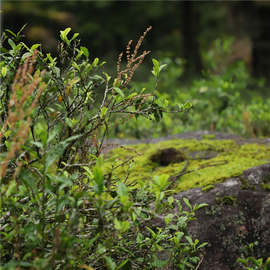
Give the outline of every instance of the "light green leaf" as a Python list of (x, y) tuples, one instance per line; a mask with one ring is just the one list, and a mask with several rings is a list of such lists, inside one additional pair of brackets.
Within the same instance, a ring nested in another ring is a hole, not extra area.
[(159, 74), (160, 72), (163, 68), (167, 66), (167, 64), (164, 64), (160, 66), (159, 69)]
[(71, 128), (74, 128), (74, 125), (71, 119), (69, 118), (65, 118), (65, 121), (67, 125)]
[(139, 244), (141, 244), (143, 240), (143, 235), (140, 233), (138, 233), (136, 240)]
[(89, 52), (87, 48), (85, 47), (80, 47), (80, 49), (86, 57), (88, 59), (89, 56)]
[(101, 116), (102, 118), (105, 114), (106, 116), (106, 114), (108, 110), (108, 108), (104, 107), (102, 108), (101, 109)]
[(117, 230), (121, 230), (121, 225), (120, 221), (118, 221), (115, 217), (114, 222), (115, 227)]
[(12, 39), (8, 39), (8, 43), (9, 43), (13, 50), (15, 50), (16, 46)]
[(116, 189), (118, 196), (122, 197), (123, 196), (127, 196), (128, 192), (127, 193), (127, 188), (125, 184), (121, 182), (119, 182), (117, 186), (117, 191)]
[(67, 28), (63, 31), (60, 31), (60, 36), (63, 41), (68, 41), (67, 36), (68, 33), (70, 32), (71, 28)]
[(99, 58), (95, 58), (92, 64), (93, 66), (97, 66), (98, 62), (99, 62)]
[(192, 207), (189, 202), (188, 199), (184, 198), (183, 199), (187, 206), (189, 206), (190, 210), (192, 210)]
[(204, 242), (206, 243), (203, 243), (197, 247), (197, 249), (201, 248), (207, 245), (209, 243)]
[(131, 94), (126, 98), (127, 100), (137, 95), (137, 93), (133, 93)]
[(5, 77), (7, 72), (7, 67), (3, 67), (1, 71), (2, 76)]
[(5, 141), (5, 144), (8, 149), (9, 149), (10, 144), (9, 143), (8, 141)]
[(152, 60), (154, 67), (158, 67), (159, 69), (159, 63), (156, 59), (152, 59)]
[(14, 180), (12, 180), (9, 184), (7, 191), (5, 192), (5, 196), (8, 198), (15, 190), (15, 188), (17, 185), (16, 181)]
[(40, 46), (42, 44), (35, 44), (30, 48), (31, 52), (32, 52)]
[(70, 41), (74, 40), (79, 34), (80, 33), (74, 33), (74, 34)]
[(103, 193), (104, 186), (102, 182), (102, 184), (99, 184), (95, 182), (93, 188), (94, 192), (99, 196)]
[(167, 200), (170, 206), (174, 201), (174, 198), (170, 196)]
[(170, 213), (171, 214), (169, 214), (164, 218), (166, 223), (167, 226), (173, 218), (174, 216), (174, 215)]
[(107, 74), (108, 73), (103, 72), (103, 73), (106, 77), (106, 81), (109, 82), (111, 78), (112, 77)]
[(115, 270), (116, 269), (116, 265), (111, 258), (112, 257), (105, 256), (106, 263), (107, 267), (109, 267), (110, 270)]
[(185, 236), (185, 237), (191, 246), (192, 244), (193, 246), (193, 242), (191, 237), (187, 236)]
[(114, 87), (114, 89), (117, 93), (121, 95), (121, 97), (125, 98), (123, 97), (125, 97), (124, 94), (120, 88)]
[(103, 186), (103, 181), (104, 179), (102, 169), (99, 167), (95, 166), (93, 169), (93, 173), (94, 177), (96, 183), (101, 185), (102, 184)]
[(184, 109), (190, 109), (192, 107), (192, 103), (188, 102), (187, 101), (184, 105)]

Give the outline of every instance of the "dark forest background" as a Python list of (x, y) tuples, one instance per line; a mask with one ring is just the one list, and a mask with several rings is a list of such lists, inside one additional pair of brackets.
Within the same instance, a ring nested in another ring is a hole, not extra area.
[[(115, 67), (118, 54), (125, 49), (127, 42), (131, 39), (137, 40), (146, 28), (151, 25), (153, 29), (144, 41), (143, 49), (152, 51), (151, 58), (157, 58), (161, 54), (167, 54), (171, 57), (179, 57), (186, 60), (186, 69), (183, 78), (189, 78), (200, 74), (204, 64), (202, 57), (202, 52), (206, 52), (212, 45), (215, 39), (227, 36), (235, 36), (230, 56), (223, 61), (230, 63), (240, 59), (244, 60), (248, 69), (253, 76), (270, 78), (270, 2), (262, 1), (2, 1), (2, 30), (9, 29), (16, 33), (26, 23), (28, 24), (24, 31), (26, 44), (42, 43), (43, 51), (56, 55), (60, 31), (70, 26), (73, 32), (80, 33), (81, 43), (88, 48), (93, 58), (97, 57), (108, 62), (108, 67)], [(138, 74), (144, 79), (144, 72)], [(144, 61), (151, 65), (151, 61)]]

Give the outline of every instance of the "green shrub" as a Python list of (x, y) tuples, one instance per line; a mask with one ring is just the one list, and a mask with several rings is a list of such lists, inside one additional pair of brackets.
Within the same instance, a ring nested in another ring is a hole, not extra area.
[[(150, 28), (145, 31), (132, 53), (130, 49), (131, 41), (127, 45), (127, 64), (124, 70), (119, 69), (123, 54), (119, 56), (117, 67), (117, 75), (115, 79), (100, 70), (105, 63), (99, 63), (99, 59), (90, 60), (87, 48), (80, 46), (77, 33), (68, 39), (70, 28), (60, 31), (59, 58), (52, 58), (50, 54), (43, 55), (39, 43), (29, 48), (20, 40), (21, 35), (8, 31), (12, 38), (3, 37), (12, 48), (8, 50), (1, 46), (1, 100), (0, 109), (2, 129), (0, 133), (1, 145), (1, 215), (0, 222), (1, 244), (1, 269), (140, 269), (153, 269), (169, 263), (174, 265), (175, 269), (194, 269), (201, 261), (196, 252), (207, 244), (198, 245), (199, 240), (192, 240), (187, 233), (187, 224), (194, 219), (195, 211), (207, 204), (191, 206), (187, 199), (183, 200), (191, 211), (182, 211), (182, 204), (171, 197), (165, 198), (168, 176), (155, 177), (155, 181), (148, 185), (138, 179), (137, 183), (131, 183), (128, 179), (129, 174), (135, 165), (131, 156), (141, 154), (132, 149), (130, 158), (122, 162), (129, 165), (125, 179), (122, 183), (114, 172), (115, 166), (106, 171), (104, 165), (109, 160), (117, 160), (116, 155), (104, 160), (100, 153), (103, 148), (109, 145), (106, 141), (112, 129), (134, 118), (160, 120), (167, 111), (168, 100), (156, 97), (160, 70), (165, 66), (153, 59), (153, 72), (156, 82), (152, 93), (145, 94), (141, 91), (137, 92), (127, 87), (134, 73), (148, 52), (137, 55), (139, 47)], [(151, 226), (150, 219), (161, 218), (166, 224), (165, 228)], [(168, 253), (168, 257), (164, 260), (158, 259), (158, 253), (161, 249)], [(192, 105), (187, 101), (184, 105), (180, 104), (177, 112), (182, 112)], [(163, 216), (163, 212), (178, 207), (178, 213)], [(97, 105), (100, 94), (101, 102)]]
[[(266, 97), (262, 98), (259, 93), (263, 91), (264, 84), (264, 80), (256, 80), (251, 78), (243, 61), (239, 61), (232, 64), (225, 63), (228, 56), (233, 39), (231, 38), (222, 39), (217, 39), (214, 43), (214, 49), (202, 54), (205, 68), (202, 73), (202, 77), (194, 79), (190, 86), (184, 83), (182, 76), (184, 69), (184, 61), (178, 58), (173, 59), (172, 55), (161, 54), (161, 62), (167, 64), (165, 71), (160, 77), (157, 94), (161, 98), (169, 99), (168, 110), (173, 112), (179, 103), (188, 100), (194, 105), (188, 112), (184, 112), (180, 117), (176, 114), (169, 114), (165, 115), (158, 125), (142, 120), (139, 124), (133, 119), (117, 129), (117, 136), (142, 138), (164, 136), (184, 132), (198, 130), (206, 130), (233, 133), (248, 137), (267, 137), (270, 133), (268, 111), (270, 99)], [(148, 82), (144, 83), (132, 82), (133, 88), (138, 89), (146, 88), (145, 92), (149, 91), (154, 83), (154, 78), (150, 78)]]

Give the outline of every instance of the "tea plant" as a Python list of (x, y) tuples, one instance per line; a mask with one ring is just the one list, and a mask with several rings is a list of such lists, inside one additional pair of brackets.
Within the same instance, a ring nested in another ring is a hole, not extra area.
[[(188, 112), (184, 112), (180, 118), (175, 114), (165, 114), (158, 125), (153, 122), (149, 124), (143, 118), (140, 124), (132, 119), (117, 130), (117, 136), (142, 138), (151, 136), (155, 137), (168, 135), (197, 130), (205, 130), (232, 133), (247, 137), (269, 137), (270, 132), (269, 125), (268, 109), (269, 105), (269, 97), (261, 97), (259, 93), (263, 91), (264, 83), (263, 79), (260, 80), (251, 78), (243, 61), (238, 61), (232, 64), (226, 63), (233, 39), (231, 38), (217, 39), (214, 43), (214, 49), (209, 50), (207, 53), (202, 53), (205, 68), (201, 78), (196, 78), (191, 82), (189, 87), (180, 84), (184, 79), (182, 76), (184, 69), (184, 60), (172, 56), (168, 54), (161, 55), (160, 59), (162, 63), (166, 63), (165, 72), (161, 74), (157, 96), (169, 100), (168, 106), (168, 110), (172, 110), (176, 107), (178, 102), (191, 101), (194, 106)], [(145, 92), (151, 89), (154, 80), (150, 77), (149, 81), (144, 83), (132, 82), (133, 87), (141, 89), (146, 88)]]
[[(133, 90), (128, 87), (135, 71), (150, 52), (145, 50), (140, 56), (138, 52), (144, 38), (151, 28), (150, 26), (140, 38), (132, 54), (131, 49), (132, 40), (128, 43), (126, 53), (128, 65), (121, 71), (122, 52), (118, 58), (116, 78), (112, 78), (103, 69), (104, 62), (99, 63), (99, 59), (90, 60), (90, 54), (86, 47), (79, 46), (78, 32), (68, 39), (70, 28), (60, 31), (59, 58), (52, 58), (50, 54), (43, 55), (41, 44), (35, 44), (30, 48), (20, 41), (22, 35), (8, 31), (13, 36), (9, 39), (6, 32), (1, 41), (7, 40), (11, 49), (5, 49), (1, 42), (1, 77), (2, 81), (0, 89), (1, 138), (1, 174), (0, 179), (1, 197), (0, 201), (1, 207), (0, 229), (1, 237), (1, 269), (117, 269), (150, 269), (170, 263), (177, 269), (195, 269), (200, 263), (201, 259), (196, 252), (207, 244), (198, 245), (198, 239), (193, 241), (187, 234), (187, 225), (194, 217), (194, 212), (206, 204), (191, 207), (187, 199), (185, 203), (190, 207), (190, 211), (183, 212), (181, 203), (171, 197), (165, 198), (168, 177), (156, 177), (154, 182), (147, 184), (139, 180), (135, 183), (130, 182), (128, 176), (134, 167), (133, 156), (143, 154), (120, 145), (115, 146), (131, 150), (131, 157), (122, 163), (129, 164), (125, 180), (121, 182), (114, 172), (116, 166), (106, 169), (105, 163), (109, 160), (117, 160), (116, 156), (103, 157), (100, 152), (109, 145), (106, 141), (112, 128), (134, 118), (143, 118), (160, 120), (167, 111), (168, 100), (157, 97), (157, 89), (160, 72), (164, 66), (153, 58), (153, 74), (156, 80), (153, 92), (146, 94)], [(149, 222), (157, 217), (165, 220), (166, 228), (151, 227)], [(157, 253), (164, 249), (168, 254), (168, 258), (160, 260)], [(164, 217), (163, 213), (173, 208), (178, 208), (178, 214), (169, 214)], [(191, 107), (191, 103), (187, 102), (175, 112), (181, 112)], [(102, 96), (100, 104), (97, 103), (98, 95)]]
[(250, 270), (261, 270), (259, 269), (265, 270), (270, 269), (270, 258), (267, 259), (265, 263), (263, 263), (263, 259), (255, 259), (254, 253), (253, 249), (254, 245), (255, 244), (251, 243), (244, 247), (245, 250), (250, 250), (252, 255), (246, 259), (237, 259), (237, 263), (238, 262), (244, 265), (245, 269)]

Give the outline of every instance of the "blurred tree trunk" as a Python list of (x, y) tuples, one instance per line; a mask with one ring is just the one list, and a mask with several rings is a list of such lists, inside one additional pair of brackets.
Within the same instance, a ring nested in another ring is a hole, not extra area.
[(201, 74), (202, 66), (199, 50), (198, 37), (199, 15), (195, 10), (195, 6), (196, 2), (190, 1), (184, 1), (180, 2), (182, 7), (182, 27), (183, 39), (184, 57), (186, 61), (186, 75), (189, 76), (193, 74)]
[(229, 3), (229, 24), (231, 28), (231, 34), (237, 36), (238, 36), (246, 32), (246, 34), (250, 37), (252, 44), (252, 72), (255, 77), (265, 77), (270, 83), (270, 15), (270, 1), (234, 1)]
[(257, 23), (255, 23), (256, 29), (252, 36), (252, 43), (253, 49), (252, 47), (253, 64), (252, 62), (253, 70), (253, 74), (257, 77), (265, 77), (269, 82), (270, 78), (270, 23), (269, 19), (270, 13), (270, 6), (264, 5), (257, 5), (256, 12), (256, 17)]

